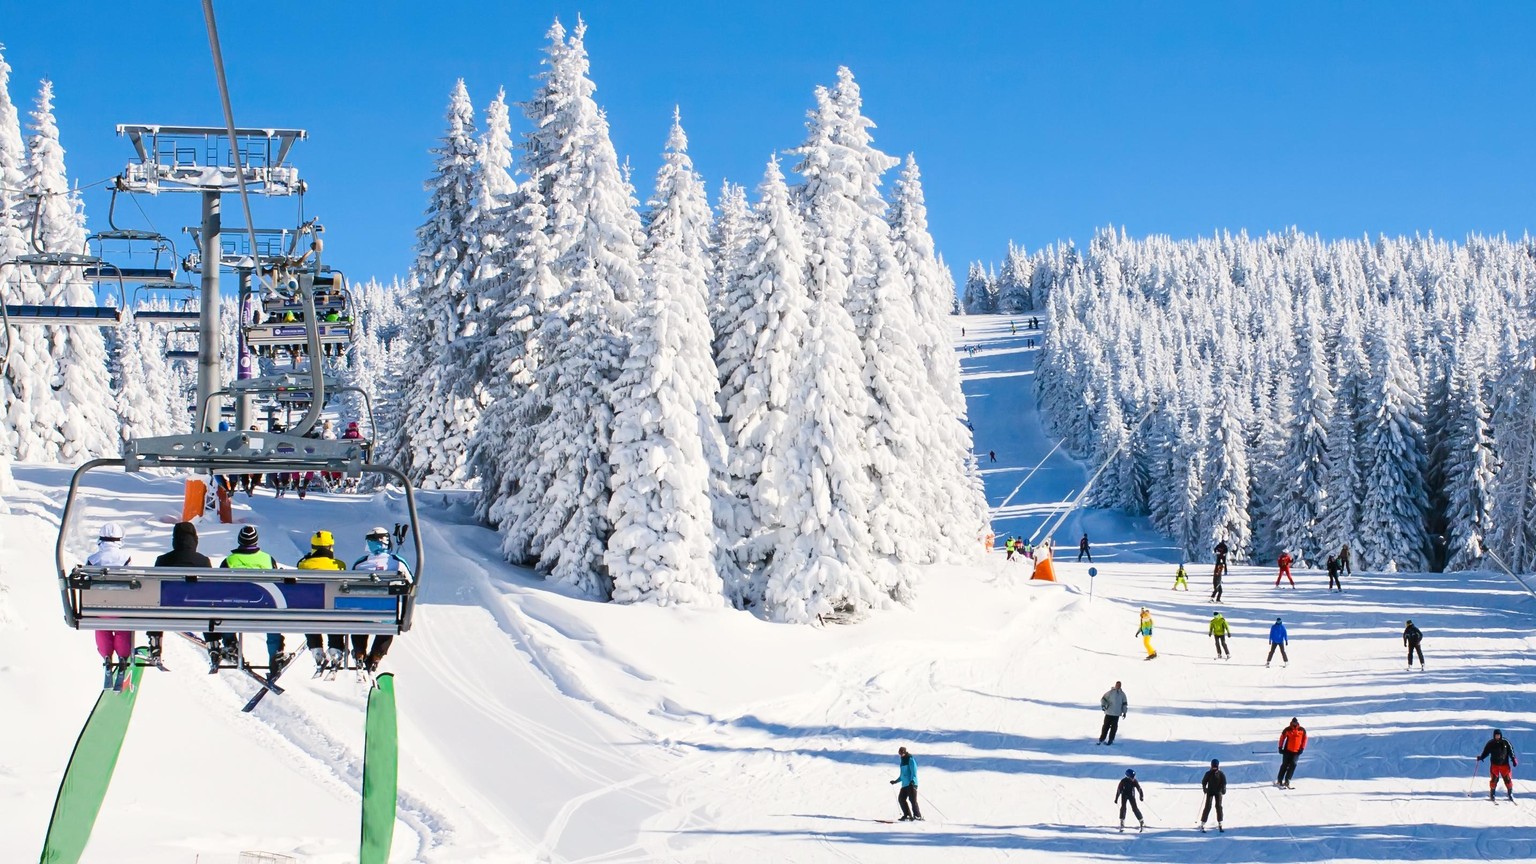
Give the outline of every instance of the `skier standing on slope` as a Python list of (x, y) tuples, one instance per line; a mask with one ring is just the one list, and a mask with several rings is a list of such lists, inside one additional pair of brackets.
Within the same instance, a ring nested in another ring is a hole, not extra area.
[(1329, 580), (1329, 590), (1332, 591), (1336, 589), (1342, 592), (1342, 587), (1339, 576), (1342, 569), (1342, 565), (1336, 556), (1330, 555), (1327, 559), (1326, 567)]
[[(97, 630), (94, 635), (98, 653), (103, 658), (104, 672), (103, 689), (121, 687), (128, 663), (133, 651), (133, 632), (129, 630)], [(130, 555), (123, 549), (122, 542), (124, 532), (118, 523), (108, 522), (102, 525), (99, 533), (97, 550), (86, 559), (86, 566), (115, 567), (124, 567), (130, 564)], [(118, 658), (115, 664), (112, 659), (114, 652)]]
[(1145, 828), (1145, 821), (1135, 799), (1138, 795), (1144, 802), (1144, 792), (1135, 777), (1134, 769), (1127, 769), (1125, 775), (1118, 783), (1115, 799), (1120, 805), (1119, 820), (1119, 827), (1123, 832), (1127, 805), (1131, 809), (1138, 821), (1138, 830)]
[(1175, 575), (1173, 590), (1178, 590), (1182, 586), (1183, 590), (1188, 591), (1187, 573), (1184, 564), (1180, 563)]
[(1338, 557), (1342, 570), (1345, 574), (1352, 575), (1351, 554), (1348, 543), (1344, 543), (1341, 547)]
[(1210, 768), (1204, 775), (1201, 782), (1202, 790), (1205, 795), (1205, 801), (1199, 824), (1199, 830), (1204, 834), (1206, 823), (1214, 806), (1219, 831), (1224, 832), (1222, 799), (1226, 791), (1227, 784), (1225, 775), (1220, 769), (1218, 759), (1212, 759)]
[(1230, 659), (1230, 651), (1226, 641), (1230, 631), (1229, 624), (1219, 611), (1214, 614), (1209, 627), (1209, 633), (1214, 639), (1218, 659)]
[(1089, 563), (1092, 563), (1089, 540), (1088, 536), (1085, 531), (1080, 541), (1079, 548), (1078, 562), (1081, 562), (1086, 555)]
[(1140, 613), (1140, 620), (1135, 635), (1140, 635), (1143, 641), (1148, 660), (1156, 658), (1157, 654), (1152, 645), (1151, 639), (1153, 631), (1153, 621), (1149, 610), (1143, 606)]
[(1222, 585), (1224, 564), (1213, 571), (1212, 582), (1213, 588), (1210, 596), (1208, 602), (1222, 602), (1223, 589)]
[(1294, 578), (1292, 578), (1290, 569), (1293, 559), (1287, 551), (1282, 551), (1278, 557), (1277, 561), (1279, 570), (1275, 583), (1275, 587), (1279, 587), (1282, 578), (1288, 580), (1292, 588), (1295, 588)]
[(1098, 740), (1098, 744), (1105, 745), (1112, 745), (1116, 736), (1120, 719), (1128, 715), (1128, 699), (1122, 688), (1122, 682), (1116, 681), (1113, 687), (1101, 697), (1101, 709), (1104, 714), (1104, 718)]
[(1415, 653), (1417, 653), (1421, 671), (1424, 666), (1424, 658), (1420, 647), (1423, 635), (1420, 630), (1411, 620), (1407, 620), (1405, 629), (1403, 633), (1403, 643), (1407, 650), (1407, 668), (1411, 670)]
[(1215, 556), (1214, 572), (1218, 574), (1224, 574), (1227, 567), (1227, 558), (1229, 551), (1229, 547), (1225, 540), (1221, 540), (1213, 549)]
[(900, 821), (923, 821), (918, 802), (917, 781), (917, 772), (915, 760), (904, 746), (897, 749), (900, 760), (899, 778), (890, 781), (893, 786), (899, 784), (898, 802), (903, 814)]
[(1496, 787), (1500, 778), (1504, 781), (1507, 799), (1513, 801), (1511, 769), (1519, 764), (1511, 745), (1503, 738), (1501, 730), (1495, 729), (1490, 739), (1477, 759), (1478, 764), (1486, 757), (1490, 762), (1489, 800), (1494, 800)]
[(1271, 628), (1270, 633), (1270, 648), (1265, 662), (1268, 668), (1276, 650), (1280, 651), (1284, 665), (1288, 665), (1288, 657), (1286, 651), (1288, 640), (1287, 631), (1279, 617)]
[[(198, 536), (195, 525), (190, 522), (180, 522), (174, 526), (172, 534), (172, 550), (155, 558), (154, 567), (212, 568), (211, 560), (198, 551)], [(233, 634), (219, 634), (205, 631), (202, 635), (216, 666), (216, 653), (225, 649), (232, 659), (237, 653), (237, 643)], [(148, 632), (151, 659), (158, 663), (161, 652), (163, 632)], [(221, 650), (220, 642), (224, 643)]]
[(1291, 789), (1290, 782), (1294, 773), (1297, 760), (1304, 751), (1307, 740), (1306, 730), (1299, 723), (1298, 718), (1292, 717), (1288, 726), (1281, 732), (1279, 740), (1279, 753), (1283, 758), (1275, 784), (1278, 788)]

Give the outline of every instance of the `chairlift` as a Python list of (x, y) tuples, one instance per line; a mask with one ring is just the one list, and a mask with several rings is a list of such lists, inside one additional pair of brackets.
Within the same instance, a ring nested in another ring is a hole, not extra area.
[[(129, 440), (121, 458), (89, 460), (72, 474), (55, 552), (66, 624), (80, 630), (151, 630), (232, 633), (307, 632), (397, 635), (410, 630), (418, 588), (426, 568), (413, 487), (405, 475), (392, 466), (366, 462), (361, 441), (307, 438), (297, 435), (235, 430)], [(119, 468), (132, 474), (149, 467), (218, 475), (293, 472), (335, 472), (355, 480), (366, 474), (398, 482), (403, 489), (416, 560), (412, 572), (230, 569), (70, 566), (65, 546), (80, 508), (82, 480), (89, 472), (104, 468)]]

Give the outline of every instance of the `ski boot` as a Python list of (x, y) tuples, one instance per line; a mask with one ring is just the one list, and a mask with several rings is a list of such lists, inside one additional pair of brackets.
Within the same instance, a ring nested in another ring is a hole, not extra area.
[(1514, 800), (1512, 790), (1507, 788), (1506, 791), (1506, 796), (1507, 800), (1513, 802)]
[(1144, 820), (1138, 820), (1138, 832), (1143, 831), (1146, 826)]
[(1123, 833), (1125, 829), (1125, 823), (1123, 819), (1119, 823), (1118, 832)]
[(1206, 833), (1205, 823), (1201, 822), (1198, 826), (1199, 833)]
[(315, 647), (310, 649), (311, 654), (314, 662), (314, 672), (312, 677), (317, 678), (321, 676), (325, 671), (327, 663), (326, 650), (322, 647)]
[(1490, 801), (1495, 801), (1495, 790), (1492, 788), (1490, 788), (1489, 797), (1488, 795)]
[(1218, 822), (1218, 832), (1223, 833), (1224, 833), (1224, 828), (1221, 822)]
[(114, 665), (109, 659), (103, 659), (104, 675), (102, 690), (112, 689), (115, 672)]

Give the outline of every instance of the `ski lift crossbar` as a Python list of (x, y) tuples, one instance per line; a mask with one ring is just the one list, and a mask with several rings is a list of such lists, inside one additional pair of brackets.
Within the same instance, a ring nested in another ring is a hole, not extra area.
[(121, 311), (115, 307), (35, 305), (19, 304), (6, 304), (4, 317), (11, 324), (114, 327), (121, 323)]

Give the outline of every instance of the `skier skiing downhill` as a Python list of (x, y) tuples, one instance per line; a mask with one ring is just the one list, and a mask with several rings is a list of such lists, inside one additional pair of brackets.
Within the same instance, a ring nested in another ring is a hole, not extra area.
[(1298, 718), (1293, 717), (1287, 727), (1283, 729), (1279, 739), (1279, 752), (1283, 759), (1275, 783), (1278, 788), (1291, 789), (1290, 782), (1294, 773), (1297, 760), (1304, 751), (1307, 740), (1306, 729), (1299, 724)]
[(1206, 823), (1214, 806), (1219, 831), (1224, 833), (1222, 799), (1225, 793), (1227, 784), (1225, 775), (1220, 769), (1219, 759), (1211, 759), (1210, 768), (1203, 776), (1201, 786), (1205, 796), (1205, 801), (1199, 824), (1199, 830), (1204, 834)]
[(1407, 650), (1407, 668), (1411, 671), (1415, 652), (1418, 656), (1420, 670), (1424, 669), (1424, 659), (1421, 647), (1423, 635), (1419, 628), (1410, 620), (1406, 621), (1406, 626), (1403, 632), (1403, 643)]
[(1227, 637), (1230, 633), (1230, 626), (1226, 620), (1219, 611), (1214, 614), (1209, 626), (1209, 633), (1214, 639), (1218, 659), (1230, 659), (1230, 652), (1227, 642)]
[(1101, 709), (1104, 714), (1104, 718), (1098, 740), (1098, 744), (1105, 745), (1112, 745), (1118, 730), (1119, 720), (1128, 715), (1128, 699), (1122, 688), (1122, 682), (1116, 681), (1113, 687), (1101, 697)]
[(1352, 576), (1351, 554), (1349, 546), (1346, 542), (1341, 547), (1338, 557), (1342, 572)]
[[(133, 648), (133, 632), (128, 630), (97, 630), (94, 635), (98, 653), (103, 658), (104, 672), (103, 689), (121, 688)], [(87, 566), (129, 566), (131, 556), (123, 549), (122, 542), (124, 532), (118, 523), (108, 522), (101, 526), (98, 539), (98, 549), (86, 559)], [(117, 659), (115, 664), (112, 658), (114, 653)]]
[(1292, 578), (1290, 569), (1293, 559), (1287, 551), (1282, 551), (1277, 560), (1279, 572), (1275, 581), (1275, 587), (1279, 587), (1282, 578), (1288, 580), (1293, 590), (1295, 587), (1294, 578)]
[(1336, 556), (1330, 555), (1327, 559), (1326, 565), (1329, 581), (1329, 591), (1337, 590), (1342, 591), (1342, 587), (1339, 576), (1343, 566)]
[(1225, 573), (1227, 566), (1227, 559), (1229, 548), (1225, 540), (1221, 540), (1213, 549), (1215, 556), (1214, 572), (1219, 575)]
[(1222, 602), (1223, 590), (1222, 584), (1224, 564), (1213, 571), (1212, 582), (1213, 588), (1207, 602)]
[(1145, 821), (1136, 801), (1137, 796), (1144, 802), (1144, 792), (1135, 777), (1135, 770), (1127, 769), (1125, 775), (1118, 783), (1115, 799), (1120, 805), (1119, 820), (1119, 827), (1122, 832), (1125, 827), (1125, 818), (1127, 806), (1131, 809), (1138, 821), (1138, 830), (1145, 829)]
[(1501, 730), (1494, 729), (1490, 740), (1486, 743), (1481, 754), (1476, 759), (1480, 764), (1486, 757), (1490, 762), (1489, 800), (1495, 800), (1495, 792), (1499, 779), (1502, 778), (1505, 785), (1507, 799), (1513, 801), (1511, 769), (1519, 764), (1512, 747), (1507, 740), (1503, 738)]
[(1084, 533), (1080, 541), (1077, 561), (1081, 562), (1085, 556), (1091, 564), (1092, 560), (1088, 535)]
[(903, 814), (900, 821), (923, 821), (918, 802), (916, 764), (915, 760), (904, 746), (897, 749), (900, 760), (899, 778), (890, 781), (893, 786), (899, 784), (898, 802)]
[(1157, 657), (1157, 653), (1152, 645), (1151, 639), (1153, 631), (1153, 621), (1149, 610), (1143, 606), (1140, 612), (1140, 620), (1136, 632), (1142, 638), (1147, 655), (1145, 659), (1153, 659)]
[(1285, 645), (1288, 645), (1288, 634), (1280, 618), (1277, 617), (1275, 624), (1270, 629), (1270, 648), (1266, 660), (1266, 667), (1270, 666), (1274, 653), (1278, 648), (1282, 657), (1283, 665), (1288, 665), (1288, 658)]
[(1182, 585), (1183, 590), (1187, 592), (1189, 589), (1188, 587), (1187, 574), (1184, 564), (1180, 563), (1175, 575), (1173, 590), (1178, 591)]

